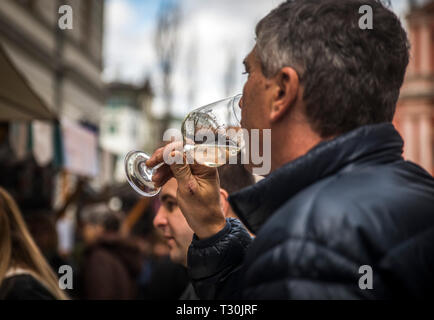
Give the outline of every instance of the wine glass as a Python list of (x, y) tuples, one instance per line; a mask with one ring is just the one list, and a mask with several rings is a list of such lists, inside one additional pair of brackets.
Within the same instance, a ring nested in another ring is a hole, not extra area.
[[(211, 167), (217, 167), (228, 163), (236, 163), (236, 157), (244, 143), (240, 129), (241, 109), (239, 105), (242, 95), (238, 95), (215, 102), (196, 109), (190, 112), (185, 118), (182, 124), (181, 130), (183, 138), (183, 150), (189, 160)], [(152, 168), (148, 168), (145, 163), (150, 158), (146, 153), (139, 151), (130, 151), (125, 158), (125, 170), (127, 179), (132, 188), (142, 196), (151, 197), (157, 195), (161, 188), (157, 188), (152, 181), (152, 177), (155, 171), (165, 163), (161, 163)]]

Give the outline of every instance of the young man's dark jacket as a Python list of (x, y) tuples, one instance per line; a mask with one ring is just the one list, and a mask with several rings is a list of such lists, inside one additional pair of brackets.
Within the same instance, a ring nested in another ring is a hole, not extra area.
[[(189, 271), (197, 293), (202, 299), (223, 298), (268, 299), (352, 299), (415, 298), (434, 297), (434, 178), (418, 166), (402, 159), (403, 141), (393, 125), (385, 123), (361, 127), (327, 142), (320, 143), (305, 155), (283, 166), (258, 183), (233, 195), (230, 200), (233, 209), (247, 227), (257, 235), (253, 241), (238, 220), (228, 219), (225, 229), (209, 239), (200, 240), (195, 236), (189, 249), (188, 258)], [(370, 267), (372, 271), (372, 290), (369, 281)]]

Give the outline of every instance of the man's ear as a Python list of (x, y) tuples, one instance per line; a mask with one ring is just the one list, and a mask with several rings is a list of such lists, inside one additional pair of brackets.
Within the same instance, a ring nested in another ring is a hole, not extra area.
[(275, 94), (271, 108), (270, 115), (270, 121), (275, 122), (282, 118), (282, 117), (296, 101), (299, 89), (299, 78), (297, 73), (294, 68), (288, 67), (283, 67), (274, 78), (276, 86), (276, 90)]
[(220, 188), (220, 205), (225, 216), (225, 218), (228, 217), (229, 212), (229, 208), (230, 206), (228, 200), (229, 195), (227, 191), (223, 189)]

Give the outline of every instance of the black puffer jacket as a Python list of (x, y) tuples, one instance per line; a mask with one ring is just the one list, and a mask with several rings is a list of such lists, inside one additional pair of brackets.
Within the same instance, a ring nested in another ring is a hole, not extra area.
[[(211, 238), (203, 240), (193, 239), (188, 256), (189, 272), (199, 296), (206, 299), (220, 298), (271, 299), (372, 299), (417, 297), (434, 297), (434, 180), (431, 175), (416, 165), (401, 158), (403, 141), (391, 124), (379, 124), (359, 128), (328, 142), (321, 143), (305, 155), (283, 166), (255, 185), (241, 191), (230, 198), (231, 205), (247, 227), (258, 235), (253, 241), (238, 221), (231, 219), (223, 230)], [(363, 289), (359, 288), (359, 280), (365, 284), (366, 271), (358, 270), (363, 264), (372, 267), (373, 289)]]

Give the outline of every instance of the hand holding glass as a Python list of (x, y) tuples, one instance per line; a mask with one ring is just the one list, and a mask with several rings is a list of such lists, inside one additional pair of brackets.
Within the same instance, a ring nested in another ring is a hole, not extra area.
[[(228, 163), (229, 158), (236, 156), (241, 149), (242, 140), (238, 134), (232, 134), (240, 129), (241, 110), (239, 105), (242, 95), (240, 94), (233, 97), (218, 101), (194, 110), (187, 115), (184, 120), (181, 128), (184, 146), (182, 151), (192, 154), (195, 161), (201, 164), (211, 167), (217, 167)], [(149, 159), (148, 155), (140, 151), (130, 151), (125, 158), (125, 170), (128, 182), (134, 190), (143, 196), (151, 197), (159, 193), (161, 188), (157, 188), (152, 181), (152, 177), (155, 171), (165, 163), (162, 163), (152, 168), (148, 168), (145, 163)]]

